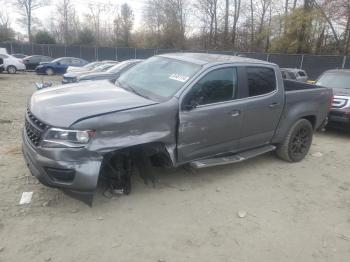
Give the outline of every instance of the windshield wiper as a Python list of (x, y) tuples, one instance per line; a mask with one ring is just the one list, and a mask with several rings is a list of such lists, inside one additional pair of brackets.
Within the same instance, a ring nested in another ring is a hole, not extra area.
[(138, 91), (128, 85), (124, 84), (124, 85), (117, 79), (116, 81), (122, 89), (128, 90), (140, 96), (145, 98), (150, 99), (149, 97), (143, 94), (142, 94)]

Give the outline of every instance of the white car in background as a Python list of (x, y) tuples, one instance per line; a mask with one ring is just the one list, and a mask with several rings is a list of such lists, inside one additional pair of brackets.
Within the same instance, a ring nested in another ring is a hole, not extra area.
[(25, 65), (22, 60), (23, 59), (19, 59), (7, 54), (0, 54), (0, 57), (3, 61), (3, 70), (8, 72), (10, 74), (14, 74), (18, 71), (22, 71), (26, 69)]

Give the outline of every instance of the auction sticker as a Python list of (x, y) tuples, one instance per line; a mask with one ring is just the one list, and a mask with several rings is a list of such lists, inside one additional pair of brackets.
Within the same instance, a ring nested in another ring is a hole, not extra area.
[(186, 82), (189, 78), (189, 77), (178, 74), (174, 74), (176, 73), (172, 74), (169, 76), (169, 79), (175, 80), (181, 82)]

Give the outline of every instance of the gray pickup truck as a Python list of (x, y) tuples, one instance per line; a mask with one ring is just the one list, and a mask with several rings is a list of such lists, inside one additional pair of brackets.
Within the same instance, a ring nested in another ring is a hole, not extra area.
[(35, 92), (31, 97), (25, 118), (25, 126), (23, 134), (23, 154), (31, 172), (45, 185), (60, 188), (90, 204), (99, 178), (106, 178), (113, 189), (128, 194), (131, 188), (130, 176), (136, 168), (145, 180), (153, 180), (152, 165), (175, 167), (183, 165), (199, 168), (238, 162), (275, 150), (279, 157), (290, 162), (296, 162), (302, 160), (308, 152), (312, 142), (313, 132), (325, 122), (332, 101), (332, 93), (331, 89), (290, 81), (283, 81), (278, 65), (262, 61), (240, 57), (206, 54), (176, 53), (152, 57), (137, 65), (122, 75), (115, 84), (105, 81), (97, 81), (60, 86)]

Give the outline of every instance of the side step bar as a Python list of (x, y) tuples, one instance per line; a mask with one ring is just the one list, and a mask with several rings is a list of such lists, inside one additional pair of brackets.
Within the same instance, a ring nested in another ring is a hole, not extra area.
[(276, 147), (272, 145), (268, 145), (266, 146), (265, 146), (246, 151), (242, 152), (238, 154), (223, 156), (218, 156), (218, 157), (202, 159), (194, 161), (190, 163), (190, 166), (197, 169), (227, 164), (236, 163), (249, 159), (268, 152), (272, 151), (276, 149)]

